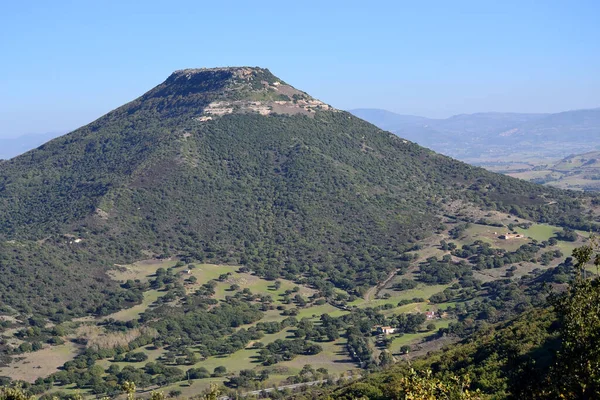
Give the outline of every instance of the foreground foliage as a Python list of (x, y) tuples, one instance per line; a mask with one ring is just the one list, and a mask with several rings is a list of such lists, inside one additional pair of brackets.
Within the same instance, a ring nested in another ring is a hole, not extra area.
[(585, 399), (598, 398), (600, 394), (600, 278), (586, 279), (588, 263), (593, 262), (597, 270), (600, 268), (600, 253), (597, 239), (592, 239), (591, 245), (582, 247), (574, 251), (574, 256), (577, 260), (577, 274), (575, 280), (568, 291), (551, 299), (551, 302), (559, 316), (560, 325), (561, 348), (557, 355), (557, 359), (551, 370), (549, 382), (552, 388), (548, 394), (557, 394), (562, 398), (578, 398)]

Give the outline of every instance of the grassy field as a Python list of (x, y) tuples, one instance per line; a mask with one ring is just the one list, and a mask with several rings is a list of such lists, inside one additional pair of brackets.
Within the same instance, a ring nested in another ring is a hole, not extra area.
[(47, 347), (35, 352), (28, 353), (18, 356), (17, 360), (13, 362), (7, 367), (0, 368), (0, 376), (9, 376), (14, 380), (21, 380), (29, 382), (33, 382), (40, 377), (45, 377), (57, 371), (64, 363), (73, 359), (76, 355), (78, 351), (78, 347), (69, 341), (62, 345)]
[(169, 268), (174, 266), (177, 262), (177, 260), (144, 260), (128, 265), (123, 265), (115, 266), (115, 268), (108, 273), (115, 280), (123, 282), (130, 279), (133, 280), (139, 279), (141, 281), (146, 281), (160, 268)]
[(140, 314), (147, 310), (152, 304), (158, 300), (164, 293), (157, 290), (151, 290), (144, 292), (144, 300), (139, 304), (127, 309), (122, 310), (104, 317), (103, 319), (107, 319), (111, 318), (120, 321), (128, 321), (133, 320), (139, 318)]
[(517, 270), (512, 271), (511, 279), (517, 280), (526, 275), (531, 273), (535, 269), (539, 269), (544, 270), (552, 267), (563, 261), (563, 258), (553, 260), (551, 264), (547, 266), (544, 266), (540, 264), (528, 262), (521, 262), (517, 264), (508, 265), (498, 268), (486, 269), (479, 271), (473, 271), (473, 277), (483, 282), (489, 282), (495, 280), (507, 278), (507, 273), (510, 267), (514, 266)]
[[(293, 295), (299, 294), (306, 298), (314, 294), (314, 290), (306, 287), (297, 285), (293, 282), (283, 279), (278, 279), (281, 286), (277, 290), (274, 281), (268, 281), (248, 273), (241, 273), (233, 271), (227, 271), (232, 274), (223, 282), (219, 282), (215, 288), (215, 298), (219, 299), (223, 299), (232, 293), (230, 287), (235, 284), (242, 288), (248, 288), (254, 293), (259, 294), (270, 295), (276, 303), (281, 304), (282, 297), (286, 291), (298, 287), (299, 291)], [(211, 268), (220, 273), (216, 277), (223, 273), (223, 266), (216, 266), (204, 265), (200, 267), (204, 269), (206, 275), (211, 275), (207, 272)], [(205, 283), (208, 277), (203, 275), (202, 280), (198, 277), (198, 284)], [(194, 275), (196, 270), (192, 270)]]
[[(212, 372), (217, 366), (224, 366), (229, 372), (239, 371), (243, 369), (252, 369), (260, 365), (257, 361), (258, 351), (257, 349), (246, 348), (226, 356), (220, 356), (210, 357), (205, 360), (203, 360), (194, 365), (195, 368), (203, 367)], [(267, 336), (272, 336), (272, 340), (279, 338), (283, 339), (289, 334), (285, 331), (276, 334)], [(269, 342), (269, 338), (264, 337), (265, 343)]]
[(97, 361), (96, 363), (106, 369), (111, 365), (115, 364), (122, 368), (128, 365), (134, 366), (136, 368), (142, 368), (146, 363), (155, 361), (164, 353), (164, 349), (155, 349), (147, 346), (142, 348), (136, 349), (135, 352), (144, 352), (148, 357), (147, 361), (139, 362), (117, 362), (111, 361), (107, 359)]
[[(289, 370), (288, 376), (298, 373), (305, 364), (311, 364), (315, 368), (323, 367), (335, 373), (342, 372), (356, 367), (349, 358), (344, 349), (346, 341), (342, 338), (336, 341), (319, 343), (323, 349), (321, 353), (315, 356), (297, 356), (293, 360), (276, 364), (277, 366)], [(240, 350), (228, 356), (222, 356), (210, 357), (205, 360), (200, 361), (192, 367), (184, 367), (183, 369), (203, 367), (212, 372), (217, 366), (223, 366), (230, 372), (237, 372), (243, 369), (250, 369), (263, 368), (257, 359), (259, 350), (254, 348), (250, 345), (245, 349)], [(278, 339), (293, 338), (293, 327), (274, 334), (268, 334), (256, 342), (268, 344)]]
[(578, 242), (569, 242), (559, 241), (557, 245), (557, 246), (561, 251), (563, 253), (564, 257), (571, 256), (574, 249), (581, 246), (584, 243)]
[(530, 228), (526, 229), (516, 227), (515, 230), (519, 233), (523, 234), (533, 239), (540, 241), (548, 240), (549, 238), (553, 237), (555, 233), (559, 232), (561, 229), (557, 227), (549, 225), (543, 224), (533, 224)]
[(488, 243), (493, 247), (500, 248), (510, 251), (516, 251), (521, 245), (526, 243), (526, 240), (517, 239), (513, 240), (503, 240), (498, 237), (509, 230), (505, 227), (498, 227), (476, 224), (472, 224), (469, 228), (465, 230), (463, 236), (458, 240), (447, 239), (450, 241), (454, 241), (459, 247), (466, 244), (471, 244), (478, 240)]
[[(526, 229), (519, 228), (515, 228), (516, 231), (538, 241), (544, 241), (554, 237), (556, 233), (561, 231), (562, 229), (558, 227), (544, 224), (533, 224), (530, 228)], [(558, 241), (556, 247), (558, 247), (564, 255), (564, 257), (570, 256), (572, 252), (575, 248), (579, 247), (585, 243), (587, 237), (589, 237), (589, 232), (577, 231), (579, 239), (575, 242)]]
[(413, 334), (393, 335), (393, 341), (389, 349), (391, 353), (395, 355), (400, 353), (400, 348), (405, 345), (409, 345), (414, 344), (422, 340), (426, 337), (432, 334), (436, 331), (441, 328), (447, 327), (452, 320), (445, 319), (441, 320), (428, 321), (427, 323), (433, 322), (436, 326), (435, 330), (431, 331), (421, 331)]
[[(207, 264), (199, 264), (190, 270), (190, 275), (196, 277), (200, 285), (207, 282), (210, 280), (217, 279), (220, 275), (229, 273), (234, 274), (240, 268), (236, 266), (223, 265)], [(187, 270), (187, 267), (182, 267), (181, 271)], [(189, 277), (186, 273), (183, 277)]]
[(390, 295), (390, 297), (386, 299), (385, 298), (377, 299), (367, 302), (363, 299), (359, 299), (349, 304), (361, 307), (373, 307), (381, 305), (390, 304), (396, 305), (401, 300), (410, 300), (414, 298), (420, 298), (429, 299), (434, 293), (439, 293), (451, 285), (430, 285), (420, 284), (414, 289), (400, 291), (396, 291), (390, 288), (394, 285), (394, 280), (391, 280), (387, 287), (380, 292), (380, 296), (384, 296), (386, 293)]
[(424, 302), (419, 303), (413, 303), (394, 308), (387, 310), (382, 310), (381, 313), (386, 316), (389, 316), (393, 314), (424, 312), (429, 311), (434, 307), (430, 303)]
[(289, 368), (290, 374), (295, 374), (299, 372), (305, 364), (309, 364), (314, 368), (325, 368), (331, 373), (338, 374), (358, 367), (350, 358), (346, 350), (346, 341), (344, 337), (332, 342), (323, 342), (318, 344), (324, 349), (321, 353), (313, 356), (297, 356), (292, 360), (277, 364)]
[(77, 387), (76, 384), (69, 384), (71, 385), (59, 386), (55, 386), (46, 392), (48, 394), (53, 394), (59, 392), (64, 393), (70, 395), (81, 395), (85, 398), (93, 398), (91, 394), (87, 394)]
[(324, 314), (328, 314), (333, 317), (337, 317), (345, 314), (349, 312), (340, 309), (329, 304), (323, 304), (325, 305), (314, 306), (301, 309), (296, 317), (297, 319), (308, 318), (317, 318)]
[(437, 304), (436, 307), (439, 310), (446, 310), (451, 307), (456, 307), (456, 305), (460, 303), (464, 304), (464, 302), (460, 302), (456, 301), (458, 302), (446, 302), (441, 304)]
[[(508, 251), (515, 251), (522, 245), (528, 242), (526, 239), (515, 239), (507, 240), (499, 239), (500, 235), (507, 232), (507, 228), (494, 227), (477, 224), (472, 224), (465, 231), (461, 239), (455, 241), (460, 246), (473, 243), (474, 241), (479, 240), (490, 244), (494, 247), (504, 249)], [(529, 228), (525, 229), (519, 227), (515, 227), (515, 231), (539, 242), (548, 240), (563, 229), (561, 228), (545, 224), (537, 224), (533, 223)], [(574, 242), (567, 242), (559, 241), (557, 245), (560, 250), (568, 256), (574, 248), (580, 246), (589, 235), (587, 232), (579, 231), (577, 233), (581, 236), (581, 240)], [(453, 241), (449, 238), (448, 241)]]
[[(114, 279), (118, 281), (125, 281), (129, 279), (136, 280), (146, 281), (150, 278), (155, 275), (156, 271), (160, 268), (166, 269), (175, 267), (178, 261), (173, 259), (167, 260), (150, 260), (140, 261), (129, 265), (117, 266), (108, 274)], [(195, 276), (199, 283), (205, 283), (213, 279), (217, 279), (221, 274), (234, 273), (240, 268), (236, 266), (208, 264), (194, 264), (194, 268), (191, 268), (189, 276)], [(189, 277), (184, 272), (188, 270), (188, 266), (181, 266), (174, 271), (183, 273), (183, 277)]]
[[(192, 386), (189, 385), (187, 381), (180, 382), (170, 385), (163, 387), (155, 391), (163, 393), (166, 397), (170, 391), (180, 391), (181, 393), (180, 398), (191, 398), (198, 395), (202, 391), (211, 387), (211, 385), (219, 385), (223, 383), (226, 379), (225, 377), (220, 377), (218, 378), (210, 378), (199, 380), (192, 381)], [(138, 391), (145, 394), (144, 397), (148, 396), (152, 389), (142, 391)]]

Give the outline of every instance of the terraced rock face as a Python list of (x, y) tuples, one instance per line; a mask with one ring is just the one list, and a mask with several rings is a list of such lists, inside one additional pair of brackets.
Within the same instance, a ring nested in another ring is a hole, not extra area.
[(318, 111), (336, 110), (322, 101), (313, 98), (307, 94), (276, 78), (267, 69), (242, 67), (243, 68), (189, 69), (175, 72), (169, 79), (177, 81), (184, 79), (191, 81), (198, 79), (210, 80), (224, 72), (231, 74), (227, 84), (222, 88), (222, 92), (217, 96), (217, 100), (210, 103), (204, 108), (202, 115), (196, 118), (201, 122), (210, 120), (216, 117), (231, 114), (257, 113), (261, 115), (278, 114), (293, 115), (298, 114), (313, 116)]

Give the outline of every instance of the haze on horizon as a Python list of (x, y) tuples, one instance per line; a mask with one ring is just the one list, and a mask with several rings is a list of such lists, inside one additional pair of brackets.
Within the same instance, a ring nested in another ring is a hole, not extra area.
[(357, 1), (291, 4), (268, 1), (249, 5), (244, 2), (202, 4), (186, 0), (167, 6), (161, 1), (153, 0), (144, 3), (108, 1), (100, 3), (44, 2), (6, 3), (0, 16), (0, 49), (6, 61), (0, 65), (0, 138), (38, 132), (67, 131), (87, 123), (156, 86), (175, 70), (190, 67), (248, 65), (266, 67), (285, 81), (340, 109), (381, 108), (398, 113), (437, 118), (473, 112), (553, 112), (600, 107), (600, 53), (598, 49), (600, 3), (592, 1), (566, 2), (550, 1), (542, 7), (534, 2), (510, 1), (497, 5), (473, 1), (421, 5), (387, 1), (375, 5)]

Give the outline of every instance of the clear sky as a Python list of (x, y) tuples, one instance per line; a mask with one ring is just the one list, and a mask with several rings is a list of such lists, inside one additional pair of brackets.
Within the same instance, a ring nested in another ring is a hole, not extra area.
[(600, 1), (506, 1), (351, 1), (257, 1), (145, 0), (95, 1), (31, 0), (27, 1), (3, 1), (0, 10), (0, 137), (29, 133), (72, 130), (137, 97), (164, 80), (174, 70), (181, 68), (244, 65), (267, 67), (280, 78), (339, 108), (383, 108), (400, 113), (437, 117), (484, 111), (554, 112), (572, 109), (600, 107)]

